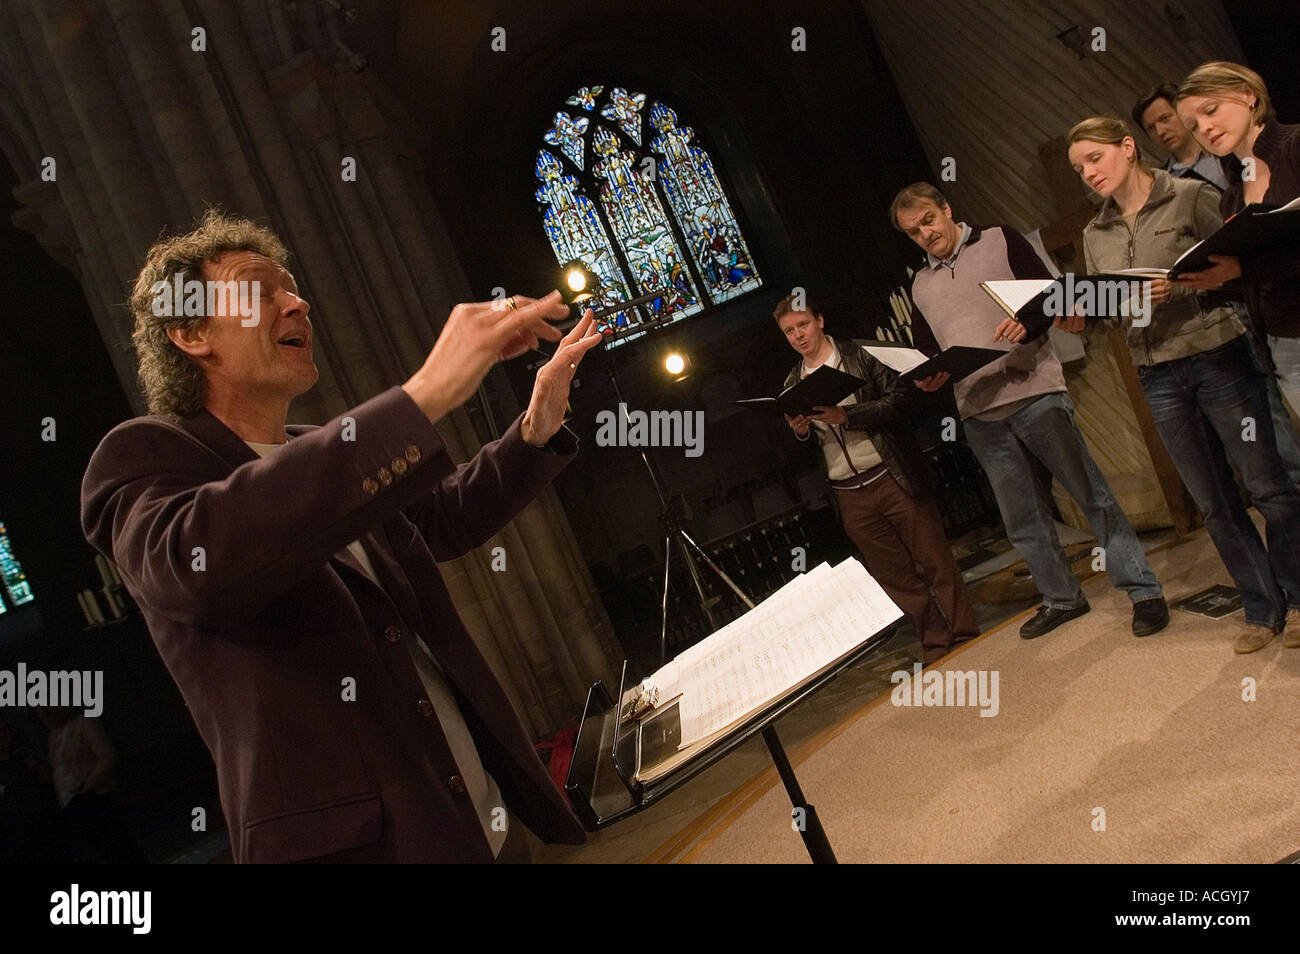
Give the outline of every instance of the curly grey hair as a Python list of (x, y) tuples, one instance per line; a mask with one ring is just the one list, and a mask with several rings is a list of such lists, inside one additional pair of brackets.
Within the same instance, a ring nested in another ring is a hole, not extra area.
[(180, 274), (182, 283), (192, 280), (203, 281), (202, 264), (230, 251), (250, 251), (260, 254), (284, 268), (289, 254), (282, 241), (272, 231), (246, 218), (209, 208), (191, 232), (160, 240), (150, 248), (129, 300), (134, 320), (133, 340), (138, 360), (138, 376), (151, 413), (183, 417), (191, 416), (204, 408), (206, 381), (201, 367), (172, 342), (166, 331), (174, 327), (197, 327), (207, 320), (207, 315), (156, 315), (153, 308), (155, 283), (173, 281), (173, 275)]

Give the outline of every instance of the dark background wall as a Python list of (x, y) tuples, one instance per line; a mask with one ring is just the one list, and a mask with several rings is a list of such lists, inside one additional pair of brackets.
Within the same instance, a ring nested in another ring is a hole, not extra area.
[[(556, 262), (540, 225), (533, 162), (545, 131), (566, 98), (583, 85), (622, 86), (672, 106), (709, 152), (727, 189), (764, 282), (764, 289), (722, 305), (649, 341), (639, 341), (613, 351), (623, 392), (632, 408), (712, 408), (702, 458), (688, 459), (677, 449), (655, 454), (672, 492), (684, 493), (702, 533), (705, 512), (774, 480), (791, 482), (806, 448), (791, 439), (783, 422), (747, 415), (720, 416), (727, 398), (775, 393), (795, 358), (769, 316), (774, 303), (798, 285), (820, 296), (834, 333), (870, 336), (912, 257), (885, 220), (888, 203), (899, 186), (928, 175), (925, 158), (859, 4), (833, 1), (810, 9), (795, 3), (645, 4), (632, 16), (613, 16), (607, 4), (580, 2), (562, 5), (476, 5), (473, 13), (415, 4), (401, 5), (397, 33), (357, 41), (394, 44), (395, 56), (373, 59), (409, 113), (425, 122), (429, 138), (422, 146), (432, 188), (460, 248), (467, 282), (476, 298), (488, 298), (495, 287), (537, 295), (557, 284)], [(556, 483), (589, 562), (605, 561), (659, 535), (658, 508), (637, 454), (629, 449), (594, 447), (596, 413), (617, 406), (601, 357), (585, 364), (573, 399), (575, 427), (585, 450)], [(675, 386), (658, 371), (658, 360), (669, 347), (689, 352), (697, 370)], [(505, 370), (517, 400), (527, 400), (534, 363), (521, 358)], [(489, 37), (496, 26), (505, 29), (505, 52), (493, 52)], [(805, 29), (807, 52), (791, 50), (791, 30)]]
[[(9, 220), (20, 207), (12, 192), (19, 179), (7, 162), (0, 158), (0, 289), (0, 326), (4, 331), (4, 345), (0, 349), (0, 383), (5, 411), (3, 452), (0, 456), (0, 518), (6, 523), (14, 550), (32, 584), (36, 601), (0, 617), (0, 633), (16, 629), (28, 609), (38, 610), (49, 629), (64, 632), (84, 624), (73, 593), (100, 585), (92, 553), (81, 534), (77, 516), (81, 476), (91, 452), (106, 431), (132, 413), (121, 389), (103, 384), (112, 382), (115, 375), (75, 275), (52, 258), (29, 233), (16, 228)], [(56, 441), (42, 441), (42, 419), (54, 418)]]
[(1246, 55), (1247, 64), (1260, 73), (1268, 87), (1270, 97), (1281, 123), (1300, 123), (1300, 72), (1297, 68), (1297, 52), (1300, 48), (1300, 3), (1269, 0), (1228, 0), (1225, 8)]
[[(74, 273), (51, 257), (32, 235), (11, 223), (19, 207), (12, 191), (18, 180), (12, 168), (0, 158), (0, 295), (0, 386), (5, 416), (0, 454), (0, 514), (36, 599), (0, 616), (0, 668), (14, 673), (20, 660), (30, 669), (104, 671), (104, 728), (118, 751), (122, 796), (141, 828), (167, 804), (206, 806), (216, 828), (220, 825), (212, 763), (138, 613), (103, 628), (88, 630), (74, 594), (102, 586), (92, 552), (81, 533), (79, 519), (80, 485), (86, 462), (106, 431), (133, 414), (123, 392), (113, 385), (116, 375)], [(14, 732), (17, 745), (44, 753), (45, 735), (32, 708), (15, 708), (0, 712)], [(151, 853), (177, 849), (192, 832), (179, 826), (150, 844)], [(43, 418), (54, 418), (56, 440), (42, 440)], [(101, 611), (111, 616), (101, 597)]]

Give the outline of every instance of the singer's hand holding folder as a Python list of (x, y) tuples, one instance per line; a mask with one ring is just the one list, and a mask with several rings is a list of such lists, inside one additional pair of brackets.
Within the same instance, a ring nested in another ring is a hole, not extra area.
[(866, 384), (862, 379), (830, 367), (823, 365), (801, 381), (784, 390), (779, 396), (739, 400), (732, 403), (762, 410), (767, 410), (792, 416), (812, 415), (816, 406), (833, 407)]
[(1170, 269), (1170, 278), (1174, 279), (1211, 268), (1214, 264), (1208, 257), (1213, 254), (1239, 257), (1266, 248), (1300, 248), (1300, 197), (1277, 209), (1270, 210), (1259, 204), (1249, 204), (1211, 235), (1183, 253)]
[(1027, 326), (1050, 323), (1073, 314), (1077, 306), (1081, 309), (1080, 316), (1087, 318), (1112, 318), (1132, 315), (1131, 300), (1141, 294), (1144, 283), (1169, 276), (1169, 270), (1140, 267), (1109, 272), (1080, 275), (1068, 274), (1059, 278), (981, 281), (980, 286), (1008, 316)]
[(937, 355), (930, 357), (915, 349), (884, 342), (876, 342), (863, 347), (867, 352), (879, 361), (913, 381), (919, 381), (941, 372), (949, 373), (949, 382), (959, 381), (988, 364), (1002, 357), (1007, 353), (1007, 349), (982, 348), (966, 346), (954, 346), (943, 350)]

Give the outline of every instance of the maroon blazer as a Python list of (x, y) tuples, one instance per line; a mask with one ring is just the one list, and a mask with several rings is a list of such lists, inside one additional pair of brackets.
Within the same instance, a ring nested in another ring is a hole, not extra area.
[[(83, 533), (95, 548), (114, 559), (215, 761), (235, 861), (296, 861), (334, 855), (336, 860), (424, 862), (492, 861), (492, 853), (404, 641), (423, 639), (453, 685), (485, 768), (494, 776), (511, 811), (545, 840), (581, 844), (585, 833), (545, 770), (499, 683), (463, 626), (435, 565), (481, 545), (539, 493), (576, 452), (576, 438), (564, 427), (540, 450), (521, 440), (520, 421), (458, 469), (432, 425), (401, 387), (394, 387), (321, 427), (289, 425), (289, 445), (262, 459), (207, 410), (188, 418), (140, 417), (116, 426), (99, 444), (84, 475), (81, 501)], [(367, 578), (344, 548), (361, 538), (383, 588)]]

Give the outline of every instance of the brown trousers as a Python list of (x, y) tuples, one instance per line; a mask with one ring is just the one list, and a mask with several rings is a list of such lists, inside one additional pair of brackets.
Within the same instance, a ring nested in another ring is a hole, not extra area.
[(889, 472), (863, 487), (850, 490), (835, 489), (844, 530), (862, 554), (866, 568), (901, 610), (910, 617), (922, 643), (926, 664), (936, 661), (956, 645), (980, 635), (971, 600), (948, 545), (940, 515), (933, 501), (918, 501), (905, 492)]

